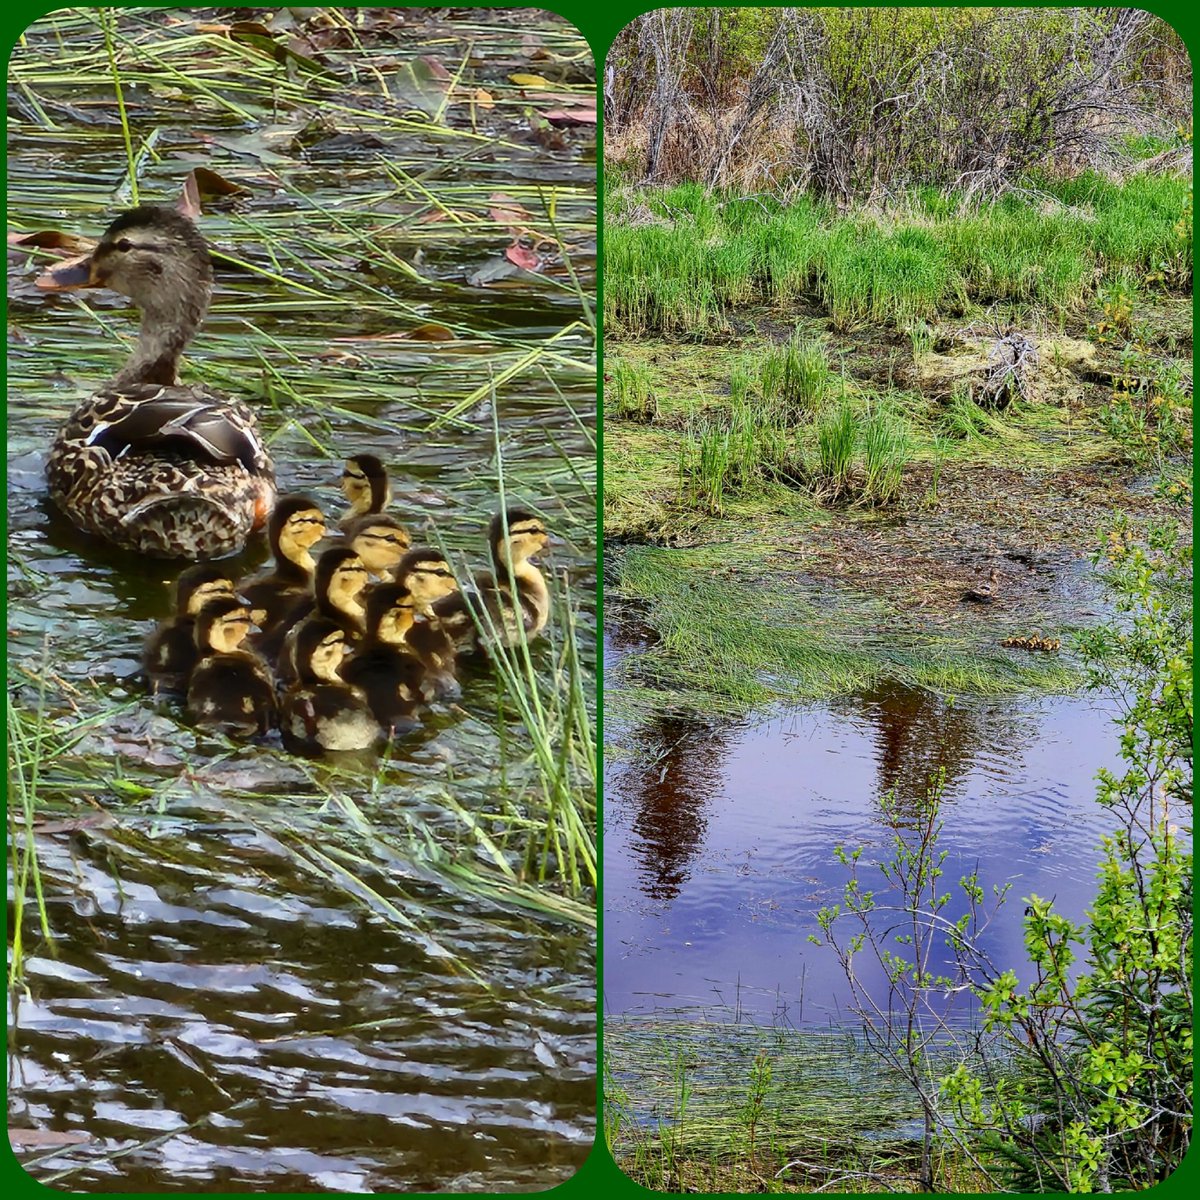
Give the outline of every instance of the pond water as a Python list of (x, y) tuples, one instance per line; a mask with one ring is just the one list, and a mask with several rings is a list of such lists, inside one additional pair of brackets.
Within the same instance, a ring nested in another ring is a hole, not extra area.
[[(1095, 772), (1118, 761), (1117, 730), (1105, 705), (1087, 696), (955, 700), (894, 686), (788, 712), (757, 724), (711, 724), (664, 716), (606, 728), (604, 1011), (620, 1015), (679, 1013), (725, 1021), (737, 1013), (751, 1020), (807, 1026), (856, 1026), (845, 979), (831, 951), (809, 943), (819, 909), (839, 902), (848, 873), (834, 859), (835, 846), (866, 847), (865, 859), (876, 863), (889, 849), (877, 797), (894, 790), (902, 812), (912, 810), (936, 772), (944, 772), (945, 885), (976, 869), (985, 887), (1012, 882), (1010, 900), (985, 936), (983, 946), (1006, 968), (1023, 962), (1021, 896), (1053, 896), (1063, 912), (1078, 920), (1092, 896), (1098, 843), (1108, 824), (1095, 800)], [(637, 659), (637, 635), (606, 643), (606, 680)], [(883, 880), (868, 866), (862, 887), (884, 890)], [(952, 1018), (969, 1020), (970, 1008), (960, 1004)], [(859, 958), (868, 985), (881, 983)]]
[[(594, 288), (595, 133), (584, 124), (556, 131), (535, 114), (591, 94), (589, 50), (570, 25), (546, 14), (448, 18), (443, 11), (372, 12), (307, 31), (329, 75), (262, 66), (254, 46), (228, 37), (214, 9), (122, 12), (116, 33), (145, 200), (172, 203), (193, 166), (209, 167), (247, 189), (236, 205), (213, 205), (200, 221), (208, 241), (250, 268), (218, 264), (213, 310), (187, 357), (184, 376), (249, 398), (270, 440), (282, 491), (310, 490), (335, 517), (343, 507), (335, 485), (345, 455), (369, 449), (393, 469), (397, 511), (420, 540), (442, 542), (457, 565), (481, 566), (502, 472), (509, 502), (538, 508), (559, 540), (546, 561), (555, 599), (549, 636), (533, 648), (533, 672), (554, 743), (571, 747), (564, 787), (582, 823), (576, 861), (540, 855), (550, 804), (529, 728), (486, 666), (465, 675), (463, 696), (386, 754), (313, 762), (288, 756), (275, 740), (239, 745), (196, 733), (169, 702), (152, 702), (133, 678), (145, 633), (168, 611), (175, 565), (133, 560), (75, 532), (44, 501), (44, 456), (58, 423), (121, 362), (132, 325), (125, 301), (111, 295), (49, 296), (32, 286), (44, 258), (10, 251), (9, 400), (9, 735), (18, 826), (10, 856), (10, 915), (21, 918), (21, 957), (10, 955), (9, 1126), (25, 1167), (41, 1180), (78, 1191), (499, 1191), (544, 1188), (571, 1176), (592, 1148), (595, 1106), (594, 888), (587, 863), (595, 803), (585, 723), (560, 700), (573, 670), (590, 698), (595, 659), (595, 376), (584, 294)], [(65, 11), (30, 28), (10, 67), (9, 217), (17, 229), (61, 228), (95, 237), (128, 200), (124, 147), (104, 47), (93, 17)], [(493, 102), (466, 101), (429, 66), (422, 95), (398, 97), (380, 87), (419, 56), (440, 55)], [(536, 60), (555, 86), (529, 99), (507, 78)], [(518, 243), (539, 253), (538, 270), (507, 270), (505, 249)], [(455, 339), (421, 343), (401, 335), (434, 321)], [(264, 559), (259, 544), (230, 566), (241, 574)], [(37, 917), (34, 863), (50, 936)]]

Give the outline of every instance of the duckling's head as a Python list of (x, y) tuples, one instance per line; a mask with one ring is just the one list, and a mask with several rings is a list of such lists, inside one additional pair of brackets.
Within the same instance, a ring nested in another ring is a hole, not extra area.
[(395, 567), (411, 547), (411, 538), (404, 526), (396, 519), (386, 514), (369, 514), (358, 518), (346, 529), (346, 536), (351, 546), (359, 555), (370, 572), (378, 575)]
[(392, 497), (387, 471), (380, 459), (370, 454), (352, 456), (347, 460), (340, 481), (341, 488), (355, 514), (381, 513), (388, 505)]
[[(515, 566), (544, 550), (549, 544), (549, 536), (541, 518), (523, 509), (510, 509), (505, 513), (497, 513), (490, 523), (489, 538), (494, 560), (501, 566), (508, 562)], [(507, 539), (505, 530), (507, 524)]]
[(347, 547), (339, 546), (325, 551), (317, 562), (314, 584), (314, 591), (319, 603), (325, 603), (340, 611), (354, 611), (359, 609), (359, 596), (368, 582), (368, 572), (362, 560), (355, 551)]
[(340, 671), (347, 649), (344, 632), (335, 622), (326, 618), (316, 617), (304, 622), (298, 631), (295, 654), (298, 676), (303, 683), (329, 682), (341, 682)]
[(207, 308), (212, 288), (212, 267), (207, 245), (193, 223), (179, 212), (167, 206), (143, 205), (123, 213), (109, 226), (90, 255), (53, 268), (39, 279), (39, 285), (51, 291), (85, 287), (107, 287), (128, 297), (147, 315), (166, 313), (173, 317), (184, 299), (196, 312), (196, 323)]
[(181, 573), (176, 582), (176, 610), (178, 614), (194, 616), (210, 601), (223, 598), (233, 599), (235, 595), (233, 582), (227, 569), (217, 564), (206, 563), (191, 567)]
[(368, 635), (387, 643), (398, 644), (403, 642), (414, 621), (416, 606), (413, 596), (408, 587), (400, 583), (378, 584), (370, 590), (366, 603), (366, 626)]
[(269, 526), (269, 536), (272, 549), (277, 559), (283, 558), (312, 567), (312, 562), (308, 552), (325, 534), (325, 519), (314, 499), (304, 495), (288, 495), (277, 501)]
[(195, 635), (196, 644), (201, 653), (229, 653), (238, 650), (248, 633), (251, 623), (249, 608), (235, 597), (210, 600), (196, 614)]
[(445, 555), (435, 549), (423, 547), (409, 551), (401, 560), (395, 571), (395, 580), (405, 585), (411, 593), (418, 610), (425, 611), (437, 600), (458, 590), (458, 586)]

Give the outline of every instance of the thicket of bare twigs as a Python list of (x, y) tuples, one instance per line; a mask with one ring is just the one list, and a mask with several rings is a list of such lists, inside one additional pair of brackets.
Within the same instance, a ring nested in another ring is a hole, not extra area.
[(833, 199), (878, 201), (901, 187), (923, 184), (959, 189), (969, 199), (993, 198), (1037, 166), (1118, 168), (1129, 155), (1129, 136), (1162, 135), (1191, 120), (1191, 66), (1183, 40), (1163, 20), (1134, 8), (1021, 9), (663, 8), (632, 21), (609, 54), (605, 77), (606, 152), (609, 168), (623, 169), (631, 182), (699, 181), (714, 187), (804, 189)]

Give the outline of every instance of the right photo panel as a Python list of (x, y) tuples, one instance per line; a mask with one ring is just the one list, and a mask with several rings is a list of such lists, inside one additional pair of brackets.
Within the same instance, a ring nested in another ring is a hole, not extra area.
[(603, 202), (605, 662), (603, 1004), (606, 1139), (619, 1166), (640, 1185), (666, 1192), (1048, 1192), (1142, 1190), (1172, 1175), (1190, 1145), (1192, 1058), (1192, 68), (1185, 42), (1164, 20), (1136, 8), (739, 8), (658, 8), (627, 25), (605, 62)]

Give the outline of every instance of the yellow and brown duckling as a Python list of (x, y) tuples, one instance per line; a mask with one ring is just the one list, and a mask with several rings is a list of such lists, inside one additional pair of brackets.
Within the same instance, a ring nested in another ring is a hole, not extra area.
[(456, 678), (457, 650), (454, 639), (435, 613), (439, 603), (459, 596), (457, 580), (444, 554), (432, 548), (422, 547), (409, 552), (396, 569), (395, 580), (407, 588), (412, 596), (417, 616), (406, 635), (406, 642), (419, 657), (426, 670), (426, 693), (430, 698), (451, 699), (462, 693)]
[(186, 709), (189, 719), (199, 726), (236, 737), (262, 736), (272, 726), (275, 712), (275, 685), (269, 669), (260, 657), (243, 648), (251, 623), (249, 609), (236, 597), (213, 599), (201, 608), (195, 618), (195, 637), (199, 658), (188, 682)]
[(341, 668), (342, 679), (363, 690), (376, 721), (390, 736), (413, 729), (418, 725), (415, 714), (423, 700), (429, 699), (425, 669), (420, 659), (408, 645), (406, 639), (415, 619), (415, 603), (409, 588), (397, 583), (383, 583), (372, 588), (366, 600), (366, 636)]
[(301, 603), (275, 631), (277, 638), (281, 630), (286, 630), (276, 664), (276, 672), (282, 682), (289, 683), (298, 678), (298, 664), (295, 654), (298, 636), (307, 622), (320, 618), (331, 620), (340, 628), (347, 643), (352, 644), (360, 640), (365, 631), (365, 613), (362, 594), (368, 582), (368, 572), (362, 560), (354, 550), (346, 546), (336, 546), (323, 552), (317, 560), (312, 597)]
[(967, 589), (962, 598), (966, 601), (978, 603), (991, 603), (995, 598), (999, 576), (998, 568), (993, 567), (990, 571), (987, 582)]
[(175, 584), (175, 615), (159, 624), (146, 641), (143, 656), (143, 668), (153, 692), (185, 690), (192, 671), (199, 658), (195, 635), (195, 617), (206, 603), (218, 599), (234, 599), (234, 585), (228, 569), (215, 564), (198, 564), (181, 573)]
[(318, 754), (324, 751), (358, 751), (368, 749), (381, 739), (381, 730), (362, 690), (343, 679), (340, 673), (347, 650), (346, 634), (336, 621), (314, 616), (299, 629), (294, 649), (297, 678), (285, 691), (280, 708), (280, 728), (285, 747), (295, 753)]
[(357, 552), (370, 573), (378, 577), (388, 577), (411, 547), (411, 536), (399, 520), (386, 513), (364, 515), (354, 519), (344, 527), (347, 544)]
[(250, 407), (202, 386), (184, 386), (178, 379), (179, 359), (207, 312), (212, 288), (212, 268), (206, 243), (190, 220), (171, 208), (146, 205), (124, 213), (111, 224), (92, 253), (48, 270), (37, 282), (48, 291), (104, 286), (128, 297), (141, 312), (140, 338), (130, 359), (111, 382), (76, 407), (57, 434), (46, 465), (51, 500), (79, 528), (125, 548), (153, 557), (205, 560), (237, 553), (252, 532), (265, 526), (276, 499), (272, 462)]
[(311, 549), (325, 534), (325, 519), (315, 501), (305, 495), (290, 495), (279, 499), (269, 524), (269, 540), (274, 559), (274, 569), (267, 574), (258, 576), (239, 588), (240, 593), (250, 606), (255, 624), (267, 635), (292, 611), (298, 602), (311, 595), (315, 570)]
[(363, 516), (382, 513), (391, 503), (392, 493), (387, 471), (379, 457), (368, 454), (359, 454), (347, 459), (340, 480), (340, 488), (351, 506), (340, 522), (343, 528)]
[(549, 618), (550, 598), (545, 578), (532, 559), (549, 545), (550, 537), (541, 518), (526, 510), (514, 508), (493, 517), (489, 527), (489, 542), (495, 571), (480, 571), (475, 577), (476, 598), (465, 595), (451, 598), (434, 606), (434, 614), (460, 648), (479, 648), (482, 629), (482, 644), (495, 640), (508, 647), (536, 637), (544, 630)]

